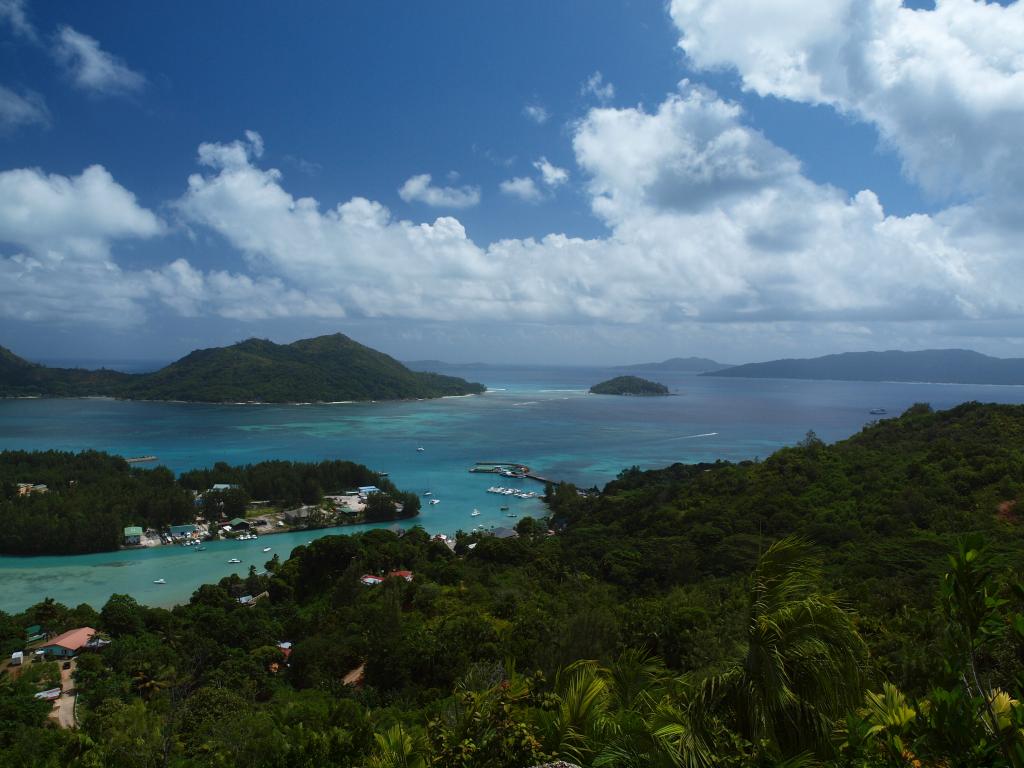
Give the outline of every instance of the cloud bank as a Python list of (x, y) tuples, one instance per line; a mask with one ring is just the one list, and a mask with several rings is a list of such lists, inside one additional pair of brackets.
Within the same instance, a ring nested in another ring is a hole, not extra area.
[[(940, 0), (935, 11), (908, 11), (893, 0), (808, 5), (796, 14), (791, 0), (766, 0), (755, 9), (731, 0), (676, 0), (671, 8), (685, 52), (699, 68), (734, 67), (746, 87), (764, 95), (830, 106), (872, 124), (901, 155), (908, 175), (937, 194), (955, 193), (955, 202), (934, 215), (891, 216), (872, 190), (846, 191), (807, 178), (798, 159), (750, 126), (740, 106), (687, 80), (654, 107), (593, 107), (572, 126), (572, 145), (583, 194), (607, 231), (603, 237), (580, 238), (559, 234), (478, 244), (452, 215), (420, 223), (396, 218), (384, 204), (358, 196), (333, 205), (291, 193), (283, 173), (262, 163), (263, 139), (251, 131), (240, 141), (201, 144), (197, 171), (172, 209), (182, 225), (223, 238), (239, 256), (231, 271), (202, 272), (182, 258), (156, 270), (125, 271), (111, 257), (114, 242), (157, 237), (167, 228), (98, 166), (70, 179), (24, 169), (0, 174), (0, 240), (23, 249), (0, 260), (0, 285), (0, 313), (19, 317), (57, 312), (61, 290), (89, 317), (114, 316), (135, 323), (151, 301), (186, 315), (213, 314), (240, 319), (275, 317), (363, 317), (657, 328), (722, 325), (779, 334), (821, 323), (855, 336), (878, 324), (942, 324), (951, 334), (977, 327), (1011, 329), (1024, 313), (1019, 218), (1011, 215), (1024, 183), (1011, 131), (1023, 109), (1024, 34), (1017, 36), (1021, 5), (1003, 7), (961, 0)], [(479, 204), (478, 187), (437, 187), (425, 173), (408, 179), (398, 191), (403, 201), (456, 209)], [(503, 183), (502, 191), (532, 201), (567, 183), (570, 173), (540, 157), (534, 165), (538, 178), (518, 177)], [(25, 301), (25, 288), (43, 291), (43, 301)]]

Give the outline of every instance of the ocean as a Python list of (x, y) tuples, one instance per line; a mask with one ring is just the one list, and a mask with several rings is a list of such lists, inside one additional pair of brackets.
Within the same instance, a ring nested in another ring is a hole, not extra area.
[[(539, 483), (467, 472), (476, 461), (519, 461), (544, 477), (600, 487), (630, 465), (653, 469), (673, 463), (762, 458), (803, 438), (809, 429), (829, 443), (853, 435), (874, 419), (869, 410), (884, 407), (892, 417), (917, 401), (944, 409), (965, 401), (1024, 403), (1024, 387), (713, 378), (684, 373), (649, 372), (646, 376), (669, 386), (672, 397), (640, 398), (588, 395), (588, 386), (622, 372), (599, 368), (487, 367), (443, 371), (489, 385), (485, 395), (422, 401), (319, 405), (217, 405), (129, 402), (102, 399), (0, 400), (0, 449), (99, 449), (127, 456), (157, 455), (160, 463), (178, 472), (223, 461), (236, 465), (277, 458), (304, 461), (347, 458), (386, 473), (400, 489), (421, 493), (428, 491), (441, 503), (425, 506), (419, 517), (402, 525), (421, 525), (432, 533), (452, 533), (478, 525), (515, 525), (499, 507), (507, 503), (516, 516), (543, 514), (542, 502), (490, 495), (485, 488), (498, 483), (542, 491)], [(258, 541), (210, 543), (204, 553), (179, 547), (73, 556), (28, 558), (0, 557), (0, 610), (18, 611), (49, 596), (70, 606), (86, 602), (99, 609), (112, 593), (127, 593), (146, 604), (164, 606), (186, 601), (195, 587), (262, 564), (275, 553), (285, 558), (293, 547), (316, 537), (354, 530), (335, 529), (261, 537)], [(244, 561), (237, 566), (226, 563), (234, 556)]]

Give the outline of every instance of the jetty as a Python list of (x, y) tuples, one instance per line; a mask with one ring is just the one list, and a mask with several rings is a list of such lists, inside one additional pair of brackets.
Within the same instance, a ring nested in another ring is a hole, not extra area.
[(531, 471), (530, 467), (520, 462), (494, 461), (478, 461), (468, 471), (472, 473), (490, 473), (515, 478), (528, 478), (544, 484), (549, 484), (557, 486), (559, 482), (539, 475)]
[(128, 463), (143, 463), (154, 462), (158, 460), (158, 457), (154, 455), (147, 455), (145, 456), (131, 457), (123, 459)]

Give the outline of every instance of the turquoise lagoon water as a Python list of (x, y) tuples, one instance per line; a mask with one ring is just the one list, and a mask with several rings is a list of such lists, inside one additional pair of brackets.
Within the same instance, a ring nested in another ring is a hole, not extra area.
[[(827, 441), (846, 438), (871, 420), (869, 409), (882, 406), (895, 415), (916, 401), (943, 408), (968, 400), (1024, 403), (1024, 387), (722, 379), (684, 374), (651, 374), (679, 394), (665, 398), (626, 398), (587, 395), (588, 386), (619, 372), (590, 368), (487, 368), (458, 370), (455, 374), (486, 383), (491, 389), (485, 396), (391, 403), (269, 406), (123, 402), (101, 399), (0, 401), (0, 449), (100, 449), (128, 456), (153, 454), (176, 472), (221, 461), (238, 464), (277, 458), (299, 460), (350, 459), (387, 473), (400, 488), (421, 493), (429, 489), (440, 504), (426, 506), (414, 522), (433, 533), (516, 523), (498, 508), (507, 503), (518, 516), (544, 511), (540, 502), (486, 494), (489, 484), (512, 484), (493, 475), (472, 475), (466, 471), (476, 461), (518, 461), (547, 477), (600, 487), (626, 466), (657, 467), (673, 463), (765, 457), (779, 447), (797, 442), (810, 428)], [(357, 530), (348, 528), (261, 537), (258, 541), (210, 543), (204, 553), (178, 547), (76, 556), (28, 558), (0, 557), (0, 610), (17, 611), (48, 596), (70, 605), (87, 602), (99, 608), (112, 593), (129, 593), (148, 605), (170, 605), (186, 600), (197, 586), (263, 563), (275, 553), (286, 558), (293, 547), (315, 537)], [(540, 490), (539, 484), (523, 479), (518, 486)], [(238, 566), (226, 563), (232, 556), (243, 560)]]

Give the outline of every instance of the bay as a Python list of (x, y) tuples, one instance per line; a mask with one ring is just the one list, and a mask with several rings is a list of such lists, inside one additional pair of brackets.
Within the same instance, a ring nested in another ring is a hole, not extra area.
[[(424, 505), (422, 515), (401, 525), (420, 525), (430, 532), (452, 534), (479, 524), (512, 526), (523, 515), (544, 513), (541, 502), (487, 494), (487, 486), (514, 482), (466, 470), (477, 461), (523, 462), (540, 475), (586, 487), (604, 485), (626, 466), (649, 468), (684, 462), (764, 458), (780, 447), (796, 443), (811, 429), (828, 442), (849, 437), (874, 418), (869, 410), (882, 406), (893, 416), (918, 401), (944, 409), (965, 401), (1024, 403), (1024, 387), (713, 378), (681, 373), (650, 372), (645, 376), (665, 383), (676, 395), (657, 399), (587, 395), (588, 386), (622, 372), (598, 368), (538, 368), (509, 366), (445, 370), (488, 385), (489, 392), (480, 396), (423, 401), (317, 405), (219, 405), (131, 402), (96, 399), (0, 400), (0, 449), (97, 449), (128, 456), (153, 455), (176, 472), (221, 462), (241, 464), (271, 459), (306, 461), (347, 458), (388, 474), (399, 488), (419, 493), (430, 491), (440, 504)], [(258, 541), (209, 543), (205, 552), (173, 547), (73, 556), (26, 558), (0, 557), (0, 610), (18, 611), (48, 596), (72, 606), (86, 601), (98, 609), (112, 593), (128, 593), (145, 604), (166, 606), (185, 601), (199, 584), (215, 582), (232, 571), (244, 575), (252, 564), (259, 570), (274, 553), (286, 558), (292, 548), (314, 538), (365, 529), (361, 526), (260, 537)], [(523, 479), (514, 484), (540, 492), (540, 484)], [(243, 560), (238, 566), (226, 563), (232, 556)], [(498, 508), (508, 503), (512, 518)]]

